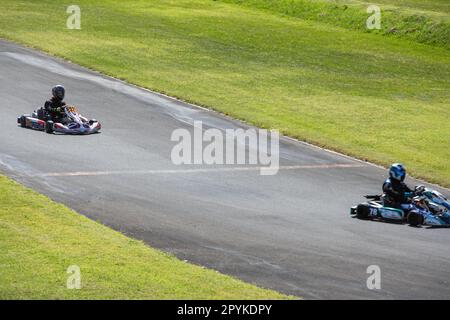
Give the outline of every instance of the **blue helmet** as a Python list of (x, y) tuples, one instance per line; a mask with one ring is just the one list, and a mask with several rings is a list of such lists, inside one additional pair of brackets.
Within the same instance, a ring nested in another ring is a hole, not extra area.
[(394, 179), (398, 181), (404, 181), (404, 180), (406, 176), (406, 170), (402, 163), (396, 163), (390, 166), (389, 173), (390, 178)]

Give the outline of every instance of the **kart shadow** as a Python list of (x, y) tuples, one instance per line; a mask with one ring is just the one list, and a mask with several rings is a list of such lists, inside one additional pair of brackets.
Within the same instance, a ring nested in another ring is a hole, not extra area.
[[(101, 134), (100, 130), (96, 132), (88, 134), (74, 134), (66, 133), (54, 132), (51, 134), (48, 135), (65, 136), (90, 136), (98, 134)], [(16, 126), (21, 129), (25, 129), (38, 132), (45, 133), (44, 130), (35, 129), (28, 127), (22, 127), (20, 124)]]
[(403, 221), (394, 220), (380, 219), (366, 219), (360, 218), (356, 216), (352, 216), (351, 218), (356, 219), (362, 221), (372, 222), (377, 223), (382, 223), (400, 225), (406, 225), (410, 227), (417, 228), (421, 228), (424, 226), (412, 226), (407, 224)]
[(93, 136), (99, 134), (101, 134), (101, 132), (98, 132), (86, 134), (77, 134), (65, 133), (56, 132), (52, 133), (52, 135), (59, 136)]
[(373, 222), (378, 223), (383, 223), (401, 225), (405, 225), (411, 228), (415, 228), (427, 230), (434, 229), (443, 229), (450, 228), (450, 226), (438, 226), (422, 225), (416, 226), (410, 225), (402, 221), (395, 220), (375, 219), (367, 219), (359, 218), (356, 216), (352, 216), (351, 218), (360, 220), (361, 221)]

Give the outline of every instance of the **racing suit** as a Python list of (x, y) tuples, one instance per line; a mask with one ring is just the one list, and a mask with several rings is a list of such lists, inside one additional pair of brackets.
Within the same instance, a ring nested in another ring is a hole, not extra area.
[(411, 210), (412, 206), (409, 199), (413, 194), (413, 190), (410, 189), (404, 182), (389, 178), (383, 183), (383, 190), (384, 194), (383, 197), (384, 205), (395, 208), (406, 210)]
[(52, 97), (51, 99), (46, 101), (44, 105), (44, 109), (47, 111), (50, 118), (49, 120), (51, 120), (55, 122), (62, 122), (65, 115), (63, 111), (62, 112), (62, 107), (66, 105), (66, 103), (58, 98)]

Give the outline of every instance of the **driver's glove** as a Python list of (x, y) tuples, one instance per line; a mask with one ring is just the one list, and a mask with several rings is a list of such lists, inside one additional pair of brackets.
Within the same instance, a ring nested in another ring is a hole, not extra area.
[(424, 192), (425, 190), (425, 186), (421, 185), (415, 187), (415, 192), (416, 194), (420, 194)]
[(411, 201), (414, 196), (414, 192), (405, 192), (404, 194), (404, 198), (409, 202)]

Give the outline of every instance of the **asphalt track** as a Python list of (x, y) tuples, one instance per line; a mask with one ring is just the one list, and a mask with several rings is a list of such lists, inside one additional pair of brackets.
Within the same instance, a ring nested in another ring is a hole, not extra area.
[[(169, 157), (175, 143), (169, 140), (174, 129), (183, 128), (192, 131), (193, 120), (202, 120), (205, 128), (247, 128), (246, 125), (209, 111), (131, 86), (88, 70), (6, 42), (0, 42), (0, 171), (93, 219), (189, 261), (209, 267), (259, 285), (306, 298), (445, 299), (450, 298), (450, 229), (413, 228), (409, 226), (352, 219), (348, 213), (350, 206), (362, 200), (361, 195), (379, 192), (386, 173), (383, 169), (305, 144), (283, 138), (280, 144), (281, 169), (276, 176), (262, 176), (257, 170), (226, 166), (191, 165), (175, 166)], [(81, 112), (101, 120), (103, 127), (102, 134), (87, 136), (51, 135), (18, 127), (15, 118), (43, 104), (52, 85), (62, 83), (67, 87), (67, 101), (78, 106)], [(368, 265), (378, 265), (381, 270), (381, 290), (369, 290), (366, 285)], [(449, 195), (449, 190), (440, 190)]]

